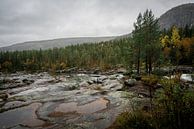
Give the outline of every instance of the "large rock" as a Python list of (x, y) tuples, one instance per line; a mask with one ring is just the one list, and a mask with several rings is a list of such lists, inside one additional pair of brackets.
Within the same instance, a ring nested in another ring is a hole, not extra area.
[(180, 80), (184, 81), (185, 82), (194, 82), (194, 75), (190, 74), (182, 74), (180, 78)]
[(34, 80), (24, 79), (23, 78), (22, 82), (28, 85), (34, 83)]
[(127, 79), (129, 80), (125, 80), (124, 84), (126, 85), (124, 86), (129, 86), (130, 87), (135, 86), (136, 82), (137, 82), (136, 79)]
[(7, 100), (8, 96), (8, 93), (4, 92), (0, 92), (0, 99), (5, 100)]
[(103, 75), (104, 76), (95, 76), (91, 77), (91, 81), (94, 83), (103, 83), (107, 78), (108, 80), (108, 77)]
[(103, 83), (103, 89), (106, 90), (110, 90), (115, 91), (119, 90), (123, 88), (123, 85), (117, 80), (107, 80), (107, 81)]

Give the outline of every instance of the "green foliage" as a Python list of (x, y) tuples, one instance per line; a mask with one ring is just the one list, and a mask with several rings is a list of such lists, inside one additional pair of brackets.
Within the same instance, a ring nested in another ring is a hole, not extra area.
[(0, 71), (6, 71), (10, 72), (15, 71), (24, 71), (22, 70), (31, 71), (38, 71), (36, 70), (51, 71), (52, 74), (53, 73), (58, 70), (61, 70), (70, 68), (74, 67), (86, 69), (90, 69), (97, 68), (102, 70), (106, 70), (115, 67), (119, 64), (127, 68), (129, 67), (132, 59), (130, 56), (131, 54), (131, 42), (129, 38), (122, 38), (124, 39), (119, 39), (117, 40), (104, 42), (93, 44), (81, 44), (76, 45), (68, 46), (64, 48), (56, 48), (48, 50), (37, 50), (8, 52), (0, 52)]
[(156, 69), (152, 72), (155, 76), (156, 75), (160, 77), (167, 75), (167, 72), (165, 70), (161, 69)]
[(149, 73), (153, 72), (152, 71), (152, 66), (153, 64), (158, 62), (158, 60), (160, 57), (161, 50), (161, 46), (159, 42), (160, 32), (159, 28), (158, 21), (154, 16), (154, 15), (151, 10), (146, 10), (143, 14), (143, 16), (141, 13), (138, 15), (136, 23), (134, 23), (134, 29), (132, 33), (133, 35), (133, 42), (134, 60), (137, 68), (137, 72), (139, 75), (140, 71), (140, 66), (142, 61), (146, 62), (145, 63), (146, 72)]
[(161, 129), (193, 129), (194, 125), (194, 89), (188, 87), (182, 83), (177, 80), (161, 80), (161, 82), (160, 82), (163, 86), (163, 88), (159, 90), (155, 93), (152, 110), (146, 112), (142, 110), (136, 110), (131, 113), (127, 112), (122, 113), (116, 120), (112, 127), (112, 129)]
[(112, 128), (117, 129), (154, 129), (151, 124), (151, 116), (148, 114), (144, 112), (140, 111), (137, 111), (132, 113), (128, 112), (125, 112), (119, 115), (119, 117), (117, 118), (115, 123), (114, 123)]
[(160, 79), (156, 76), (154, 75), (150, 75), (148, 76), (143, 76), (141, 79), (144, 84), (149, 86), (153, 86), (156, 85), (159, 80)]
[(163, 89), (157, 92), (156, 95), (157, 95), (155, 99), (155, 109), (154, 116), (157, 122), (160, 127), (158, 128), (169, 129), (192, 129), (194, 125), (194, 90), (189, 88), (182, 84), (178, 82), (176, 81), (178, 80), (164, 80), (161, 82), (163, 86)]

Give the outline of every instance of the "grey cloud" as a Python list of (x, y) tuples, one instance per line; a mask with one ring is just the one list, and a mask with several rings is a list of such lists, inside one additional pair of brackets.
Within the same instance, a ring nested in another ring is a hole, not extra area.
[(118, 35), (125, 34), (131, 32), (133, 28), (133, 24), (139, 12), (143, 12), (148, 8), (153, 10), (154, 14), (158, 17), (163, 13), (169, 9), (180, 4), (192, 2), (194, 1), (192, 0), (141, 0), (0, 0), (0, 47), (8, 45), (15, 43), (27, 41), (32, 40), (39, 40), (57, 38), (68, 37), (91, 36), (105, 36)]

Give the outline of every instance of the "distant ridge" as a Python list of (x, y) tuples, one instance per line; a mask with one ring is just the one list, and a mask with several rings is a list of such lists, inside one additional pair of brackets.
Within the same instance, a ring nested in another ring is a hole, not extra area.
[(52, 48), (59, 48), (64, 47), (70, 45), (80, 44), (85, 43), (95, 43), (99, 42), (112, 40), (116, 38), (117, 37), (111, 36), (109, 37), (84, 37), (68, 38), (53, 39), (49, 40), (33, 41), (26, 42), (22, 43), (15, 44), (10, 46), (0, 48), (0, 51), (14, 51), (31, 50), (37, 50), (41, 49), (44, 50)]
[(168, 29), (172, 27), (174, 25), (178, 27), (185, 27), (186, 25), (190, 26), (194, 25), (194, 3), (187, 3), (189, 4), (184, 4), (173, 8), (168, 11), (162, 15), (161, 16), (159, 19), (159, 22), (161, 29)]

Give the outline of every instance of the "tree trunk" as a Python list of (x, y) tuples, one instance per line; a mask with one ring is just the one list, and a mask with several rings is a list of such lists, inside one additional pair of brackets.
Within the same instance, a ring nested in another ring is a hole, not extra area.
[(137, 74), (140, 74), (140, 48), (138, 48), (138, 54), (137, 67)]
[(152, 64), (151, 57), (149, 57), (149, 74), (151, 74), (152, 70)]
[(146, 67), (146, 73), (148, 73), (148, 60), (146, 55), (146, 62), (145, 60), (146, 65), (145, 63)]

